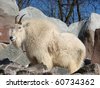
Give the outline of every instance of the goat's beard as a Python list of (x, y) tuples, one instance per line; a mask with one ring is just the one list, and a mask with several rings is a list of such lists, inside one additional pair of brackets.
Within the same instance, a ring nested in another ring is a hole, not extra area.
[(12, 44), (17, 48), (21, 48), (21, 42), (17, 41), (19, 42), (15, 41), (13, 41)]

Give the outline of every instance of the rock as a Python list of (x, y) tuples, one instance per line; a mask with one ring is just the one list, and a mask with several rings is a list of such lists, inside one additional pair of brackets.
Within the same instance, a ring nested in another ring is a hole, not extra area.
[(15, 0), (8, 0), (10, 1), (6, 0), (0, 0), (0, 11), (1, 9), (3, 13), (4, 12), (6, 14), (13, 16), (17, 15), (19, 10)]
[(87, 58), (91, 59), (93, 55), (94, 40), (94, 36), (95, 38), (94, 34), (96, 29), (99, 28), (100, 28), (100, 15), (95, 13), (92, 13), (88, 20), (84, 21), (86, 20), (78, 22), (76, 22), (71, 24), (68, 29), (70, 30), (68, 31), (74, 34), (79, 37), (80, 41), (81, 39), (84, 44), (85, 44), (86, 48), (86, 58)]
[(25, 7), (27, 8), (23, 9), (18, 13), (19, 15), (18, 19), (24, 14), (25, 14), (24, 19), (23, 17), (22, 21), (25, 20), (35, 18), (33, 19), (37, 18), (41, 19), (42, 18), (43, 19), (48, 17), (43, 13), (43, 12), (38, 9), (34, 7), (28, 6), (30, 7)]
[(7, 44), (1, 43), (0, 44), (0, 51), (1, 51), (7, 47)]
[(99, 63), (100, 65), (100, 29), (96, 29), (95, 34), (94, 41), (94, 45), (93, 54), (92, 57), (93, 55), (92, 59), (92, 63)]
[(14, 26), (15, 21), (15, 17), (18, 13), (19, 9), (18, 11), (18, 7), (15, 0), (8, 0), (10, 1), (6, 0), (0, 0), (0, 42), (4, 42), (9, 43), (9, 29)]
[(16, 75), (16, 73), (19, 69), (23, 69), (25, 68), (21, 65), (14, 62), (9, 61), (12, 62), (8, 64), (4, 64), (0, 66), (1, 71), (0, 74), (9, 75)]
[(94, 34), (96, 29), (100, 28), (100, 14), (92, 13), (87, 22), (87, 30), (90, 30), (91, 34), (90, 32), (90, 35), (92, 39), (93, 47), (94, 45)]
[[(15, 0), (8, 0), (10, 1), (6, 0), (0, 0), (0, 21), (3, 25), (4, 22), (5, 26), (7, 24), (11, 24), (12, 20), (11, 22), (12, 19), (10, 18), (13, 18), (14, 15), (14, 17), (18, 14), (19, 10)], [(0, 24), (0, 26), (1, 26), (1, 25)]]
[(94, 36), (94, 32), (90, 30), (86, 30), (84, 36), (85, 36), (83, 42), (85, 44), (86, 50), (86, 58), (87, 58), (91, 59), (93, 54), (93, 48), (94, 44), (93, 46), (92, 36)]
[(4, 59), (0, 61), (0, 74), (3, 75), (63, 75), (67, 74), (67, 70), (66, 72), (65, 68), (58, 67), (54, 67), (51, 71), (48, 71), (46, 66), (42, 64), (37, 64), (33, 66), (32, 65), (28, 67), (26, 67), (15, 62), (11, 61), (8, 59)]
[(87, 59), (84, 60), (84, 65), (88, 65), (91, 64), (91, 60), (87, 58)]
[[(86, 21), (87, 20), (83, 20), (83, 21), (76, 22), (69, 25), (67, 32), (69, 32), (75, 34), (78, 38), (79, 34), (81, 34), (82, 35), (84, 31), (85, 30), (81, 28), (84, 26), (84, 25)], [(82, 33), (80, 33), (80, 32), (81, 32)]]
[[(42, 64), (38, 64), (30, 67), (26, 67), (15, 62), (11, 61), (8, 59), (4, 59), (0, 61), (0, 74), (3, 75), (45, 75), (50, 74), (52, 73), (47, 71), (49, 70), (46, 70), (44, 65)], [(7, 62), (6, 63), (6, 61), (7, 61)]]
[(88, 29), (91, 30), (95, 31), (96, 29), (100, 28), (100, 14), (94, 13), (92, 13), (88, 21), (88, 25), (87, 23), (88, 27)]
[(12, 63), (12, 61), (11, 61), (7, 58), (0, 60), (0, 65), (4, 65)]
[(53, 67), (53, 68), (50, 72), (54, 75), (67, 75), (68, 73), (68, 72), (65, 68), (59, 67)]
[(68, 30), (69, 30), (67, 25), (62, 21), (59, 19), (51, 17), (46, 18), (52, 22), (57, 25), (59, 31), (63, 33), (64, 32), (68, 32)]
[(7, 24), (2, 24), (1, 22), (2, 27), (0, 27), (0, 42), (3, 43), (8, 44), (9, 42), (9, 29), (7, 29), (11, 26), (9, 24), (9, 27), (4, 26)]
[(24, 9), (22, 9), (19, 13), (18, 19), (24, 14), (26, 14), (22, 20), (23, 21), (29, 19), (38, 19), (36, 18), (41, 19), (47, 19), (51, 21), (52, 22), (57, 25), (60, 32), (67, 32), (68, 28), (66, 24), (60, 20), (55, 18), (46, 16), (43, 12), (38, 9), (34, 7), (30, 7), (32, 6), (28, 7)]
[[(33, 66), (32, 65), (28, 67), (26, 67), (15, 62), (11, 61), (7, 58), (0, 61), (0, 75), (69, 75), (66, 69), (62, 67), (53, 67), (51, 71), (48, 71), (46, 66), (42, 64), (37, 64)], [(96, 64), (92, 64), (88, 63), (90, 64), (84, 65), (84, 66), (74, 73), (71, 75), (100, 75), (100, 64), (94, 63)]]
[[(95, 38), (94, 33), (95, 35), (95, 30), (98, 28), (100, 28), (100, 15), (95, 13), (92, 13), (88, 20), (86, 21), (79, 34), (79, 38), (82, 40), (86, 47), (86, 55), (87, 53), (86, 57), (90, 59), (92, 58), (93, 54), (94, 40), (94, 36)], [(81, 32), (84, 31), (83, 33)], [(81, 33), (82, 33), (82, 34), (81, 35)]]
[(13, 61), (25, 66), (29, 64), (29, 61), (27, 57), (23, 52), (21, 49), (19, 49), (15, 48), (12, 44), (9, 44), (7, 47), (0, 52), (0, 60), (2, 60), (4, 58), (9, 58), (9, 60)]
[(0, 71), (1, 69), (0, 74), (9, 75), (16, 75), (17, 71), (18, 71), (25, 68), (25, 66), (19, 64), (8, 59), (4, 59), (0, 61), (0, 63), (2, 63), (0, 66)]
[(0, 69), (0, 75), (5, 75), (5, 73), (3, 69)]
[(20, 70), (16, 72), (16, 75), (35, 75), (35, 74), (29, 71), (25, 70)]
[(94, 63), (96, 64), (92, 64), (86, 65), (78, 70), (79, 71), (77, 71), (73, 74), (77, 74), (88, 75), (100, 75), (100, 64)]

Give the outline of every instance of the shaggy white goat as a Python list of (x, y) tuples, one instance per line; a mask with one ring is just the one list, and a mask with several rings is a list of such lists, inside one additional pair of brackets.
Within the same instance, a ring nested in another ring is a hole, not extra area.
[(75, 36), (73, 34), (67, 33), (61, 33), (58, 31), (57, 30), (57, 26), (51, 22), (45, 19), (46, 20), (40, 19), (32, 19), (34, 20), (30, 20), (24, 21), (21, 25), (20, 21), (18, 24), (15, 24), (15, 28), (13, 29), (12, 34), (10, 38), (15, 46), (18, 48), (21, 47), (22, 44), (24, 44), (26, 51), (26, 53), (30, 61), (31, 62), (35, 64), (40, 63), (42, 63), (47, 66), (48, 69), (51, 70), (53, 66), (58, 65), (67, 68), (67, 71), (68, 69), (69, 73), (72, 73), (78, 70), (82, 65), (85, 57), (85, 53), (86, 53), (85, 47), (81, 41)]

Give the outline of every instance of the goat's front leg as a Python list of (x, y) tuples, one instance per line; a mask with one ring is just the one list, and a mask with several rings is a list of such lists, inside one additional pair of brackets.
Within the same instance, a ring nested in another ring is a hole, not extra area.
[(40, 51), (36, 57), (38, 62), (41, 63), (42, 63), (47, 66), (48, 70), (51, 70), (53, 66), (52, 58), (50, 57), (49, 53), (43, 50), (41, 52)]

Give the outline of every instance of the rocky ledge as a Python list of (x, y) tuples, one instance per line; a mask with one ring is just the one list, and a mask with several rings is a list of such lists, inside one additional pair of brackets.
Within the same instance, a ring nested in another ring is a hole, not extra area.
[[(66, 69), (59, 67), (55, 67), (50, 71), (47, 70), (46, 66), (45, 66), (42, 64), (38, 64), (33, 66), (31, 65), (26, 66), (26, 67), (19, 64), (15, 62), (11, 61), (7, 58), (6, 58), (2, 60), (0, 60), (0, 75), (68, 75), (68, 73)], [(85, 65), (76, 72), (71, 75), (100, 75), (100, 64), (94, 63), (96, 64), (91, 64), (89, 60), (86, 60), (85, 63)]]

